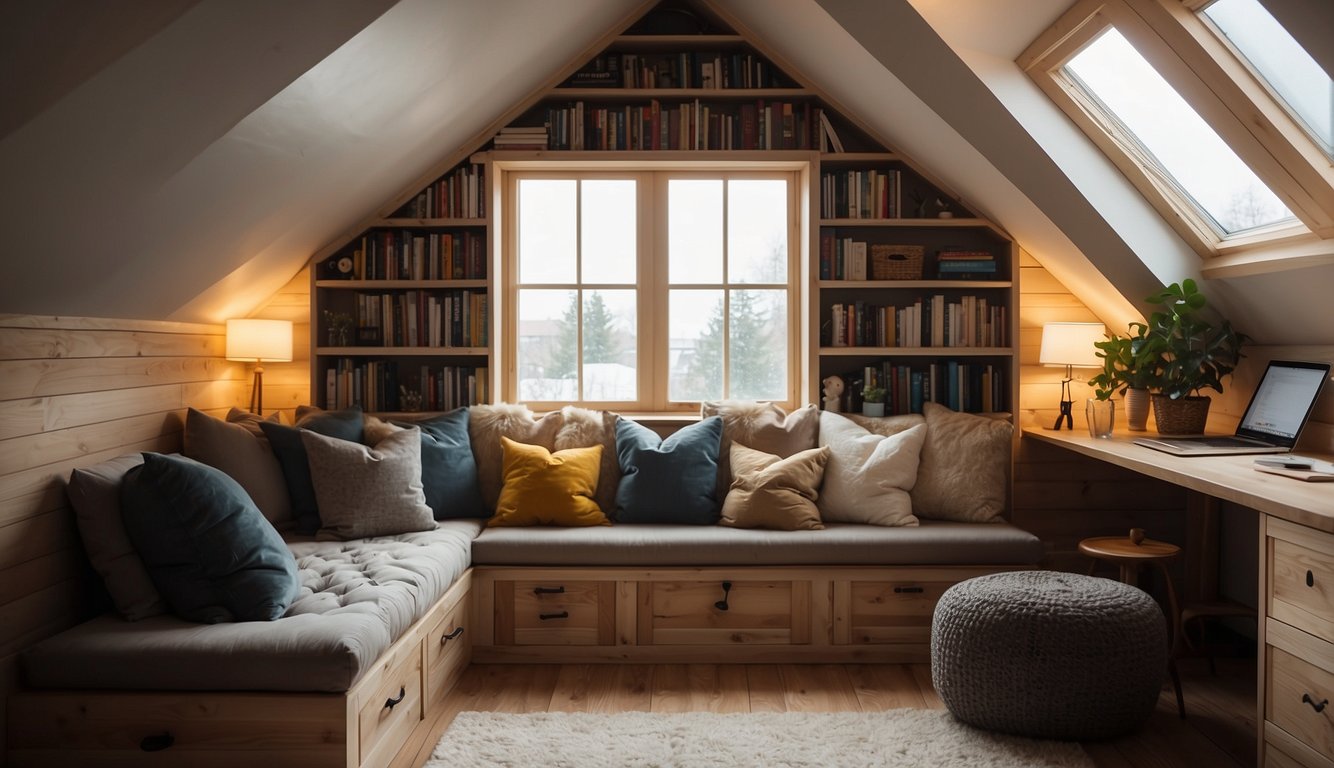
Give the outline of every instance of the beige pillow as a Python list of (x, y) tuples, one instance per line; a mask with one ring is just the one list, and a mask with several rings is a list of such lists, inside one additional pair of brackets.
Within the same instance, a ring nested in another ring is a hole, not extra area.
[(1006, 505), (1012, 448), (1013, 429), (1009, 421), (956, 412), (936, 403), (924, 403), (927, 432), (921, 455), (917, 481), (911, 492), (914, 511), (919, 517), (970, 522), (1000, 522)]
[(555, 451), (556, 436), (563, 423), (561, 412), (551, 412), (536, 420), (530, 410), (524, 405), (501, 403), (502, 404), (472, 406), (469, 410), (469, 436), (477, 468), (479, 487), (485, 507), (491, 511), (495, 510), (503, 483), (503, 452), (500, 437), (507, 437), (515, 442), (538, 446)]
[(749, 401), (702, 402), (701, 411), (704, 418), (718, 414), (723, 420), (723, 430), (720, 444), (717, 498), (723, 499), (729, 491), (734, 476), (730, 468), (730, 446), (734, 442), (784, 458), (816, 447), (819, 428), (819, 410), (811, 404), (789, 413), (773, 403)]
[[(233, 408), (226, 423), (190, 407), (187, 411), (182, 451), (185, 456), (218, 469), (238, 482), (269, 521), (279, 530), (286, 530), (294, 525), (290, 497), (281, 465), (274, 454), (269, 442), (260, 432), (258, 416)], [(280, 421), (271, 417), (268, 421)]]
[(820, 418), (820, 445), (828, 447), (830, 452), (818, 501), (821, 518), (827, 522), (861, 523), (888, 526), (917, 526), (919, 521), (913, 514), (909, 492), (917, 478), (920, 453), (926, 434), (926, 425), (920, 423), (892, 436), (874, 434), (838, 413), (822, 412)]
[(925, 424), (925, 418), (919, 414), (903, 414), (884, 417), (870, 417), (853, 413), (847, 413), (839, 415), (872, 433), (888, 437), (902, 433), (916, 426)]
[(306, 451), (322, 525), (317, 534), (320, 540), (343, 540), (430, 530), (436, 526), (432, 511), (426, 504), (421, 477), (421, 430), (414, 427), (388, 435), (373, 447), (329, 437), (307, 430), (300, 433)]
[(786, 458), (756, 450), (734, 442), (730, 448), (730, 462), (735, 478), (722, 507), (720, 525), (742, 528), (764, 528), (780, 530), (811, 530), (824, 528), (816, 502), (829, 452), (829, 448), (811, 448)]
[(616, 495), (621, 477), (616, 445), (616, 422), (618, 417), (615, 413), (585, 409), (574, 406), (566, 406), (561, 409), (561, 425), (556, 434), (554, 448), (558, 450), (589, 447), (597, 445), (602, 447), (597, 485), (593, 498), (605, 513), (616, 509)]

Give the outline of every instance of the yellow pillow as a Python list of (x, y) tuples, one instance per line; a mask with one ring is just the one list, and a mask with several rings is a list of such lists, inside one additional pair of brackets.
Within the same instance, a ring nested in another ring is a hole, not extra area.
[(599, 506), (592, 498), (598, 482), (602, 445), (567, 449), (552, 453), (540, 446), (519, 443), (502, 436), (503, 464), (503, 484), (494, 514), (487, 526), (559, 525), (569, 526), (611, 525)]

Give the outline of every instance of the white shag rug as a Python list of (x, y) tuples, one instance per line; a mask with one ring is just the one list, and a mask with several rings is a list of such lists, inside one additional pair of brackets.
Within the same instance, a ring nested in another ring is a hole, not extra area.
[(877, 767), (982, 768), (1093, 768), (1093, 764), (1078, 743), (1034, 740), (988, 733), (963, 724), (943, 710), (899, 709), (873, 713), (837, 713), (661, 714), (637, 712), (610, 714), (558, 713), (512, 714), (484, 712), (460, 712), (444, 735), (425, 767), (582, 768), (847, 768)]

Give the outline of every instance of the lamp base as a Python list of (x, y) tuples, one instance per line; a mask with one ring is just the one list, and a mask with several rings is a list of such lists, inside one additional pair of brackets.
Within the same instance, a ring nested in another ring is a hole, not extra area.
[(254, 376), (252, 386), (252, 394), (250, 402), (250, 411), (259, 416), (263, 417), (262, 404), (262, 382), (263, 370), (262, 365), (257, 364), (254, 372)]
[(1073, 402), (1069, 400), (1063, 400), (1060, 404), (1060, 411), (1054, 424), (1051, 430), (1060, 430), (1062, 427), (1062, 421), (1064, 421), (1067, 429), (1073, 430), (1073, 421), (1072, 410)]

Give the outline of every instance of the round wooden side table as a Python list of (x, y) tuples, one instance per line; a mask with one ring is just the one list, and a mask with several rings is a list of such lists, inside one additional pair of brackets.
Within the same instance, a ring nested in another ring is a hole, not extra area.
[[(1092, 559), (1088, 573), (1092, 576), (1099, 562), (1105, 562), (1117, 565), (1121, 582), (1136, 586), (1138, 569), (1142, 565), (1150, 565), (1158, 569), (1166, 586), (1170, 632), (1169, 647), (1175, 651), (1181, 634), (1181, 614), (1171, 576), (1166, 564), (1182, 552), (1177, 545), (1145, 538), (1143, 529), (1132, 529), (1129, 536), (1113, 536), (1088, 538), (1081, 541), (1078, 546), (1079, 551)], [(1177, 700), (1179, 715), (1185, 717), (1184, 699), (1174, 655), (1169, 655), (1168, 667)]]

